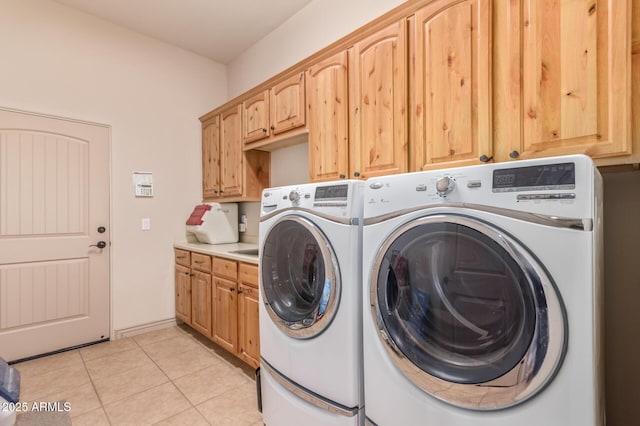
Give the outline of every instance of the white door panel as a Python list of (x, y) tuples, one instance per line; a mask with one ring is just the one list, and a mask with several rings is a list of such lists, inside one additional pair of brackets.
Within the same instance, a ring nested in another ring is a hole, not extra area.
[[(0, 109), (0, 356), (10, 361), (107, 338), (109, 333), (109, 129), (105, 126)], [(90, 247), (99, 241), (106, 241), (107, 248)], [(100, 225), (106, 229), (104, 233), (97, 232)]]

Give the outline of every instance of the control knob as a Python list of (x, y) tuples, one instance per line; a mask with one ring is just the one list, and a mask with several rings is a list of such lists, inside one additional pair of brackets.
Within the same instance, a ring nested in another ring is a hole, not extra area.
[(444, 196), (452, 192), (455, 187), (455, 182), (450, 176), (445, 176), (437, 180), (436, 185), (436, 191), (440, 196)]
[(295, 190), (292, 190), (289, 194), (289, 199), (293, 204), (297, 204), (299, 201), (300, 197), (299, 193)]

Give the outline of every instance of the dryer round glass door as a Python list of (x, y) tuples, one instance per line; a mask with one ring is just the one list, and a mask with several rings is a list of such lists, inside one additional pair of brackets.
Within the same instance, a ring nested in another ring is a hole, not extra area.
[(550, 278), (534, 257), (515, 240), (493, 226), (464, 216), (438, 215), (411, 221), (393, 233), (383, 246), (375, 262), (370, 290), (373, 316), (392, 359), (408, 378), (424, 390), (438, 398), (455, 405), (479, 409), (496, 409), (516, 404), (533, 395), (553, 377), (564, 355), (566, 323), (561, 301)]
[(314, 337), (326, 329), (335, 315), (339, 301), (340, 289), (340, 276), (336, 257), (326, 237), (310, 220), (297, 216), (286, 216), (275, 223), (265, 237), (261, 252), (261, 289), (266, 310), (272, 320), (283, 332), (292, 337), (302, 339)]

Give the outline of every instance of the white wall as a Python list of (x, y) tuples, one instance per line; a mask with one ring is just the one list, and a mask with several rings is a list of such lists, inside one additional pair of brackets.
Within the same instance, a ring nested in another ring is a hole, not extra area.
[(260, 41), (248, 49), (240, 56), (228, 65), (228, 89), (230, 98), (237, 96), (334, 42), (404, 2), (404, 0), (313, 0), (304, 8)]
[[(202, 57), (137, 34), (47, 0), (0, 0), (0, 106), (90, 121), (110, 125), (112, 132), (112, 316), (114, 329), (119, 329), (174, 317), (174, 280), (172, 243), (184, 237), (184, 223), (193, 206), (201, 200), (201, 132), (198, 117), (227, 100), (226, 67)], [(134, 198), (131, 173), (134, 169), (153, 172), (155, 196), (151, 199)], [(143, 232), (140, 228), (141, 217), (151, 218), (151, 230)]]
[[(229, 98), (237, 96), (302, 60), (350, 33), (402, 3), (404, 0), (313, 0), (307, 6), (249, 49), (228, 65), (228, 86)], [(308, 182), (309, 178), (308, 159), (308, 148), (307, 143), (274, 151), (271, 156), (271, 187)], [(250, 225), (258, 221), (259, 205), (258, 209), (250, 208), (246, 210)], [(247, 237), (258, 230), (249, 226)]]

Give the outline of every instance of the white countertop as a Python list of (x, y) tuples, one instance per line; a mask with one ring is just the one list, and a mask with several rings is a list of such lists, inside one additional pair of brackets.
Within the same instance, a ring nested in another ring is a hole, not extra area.
[(175, 242), (173, 247), (180, 249), (187, 250), (204, 254), (216, 256), (244, 262), (258, 264), (259, 262), (259, 257), (257, 256), (237, 253), (232, 252), (238, 250), (256, 249), (259, 248), (257, 244), (239, 242), (240, 243), (220, 244), (192, 243), (193, 242)]

